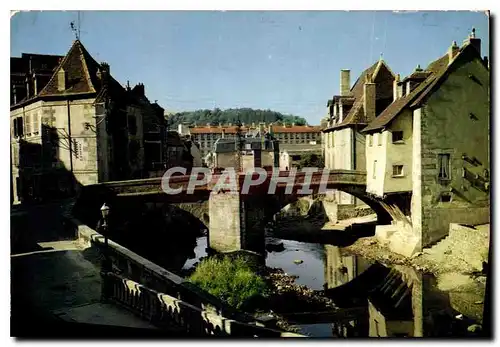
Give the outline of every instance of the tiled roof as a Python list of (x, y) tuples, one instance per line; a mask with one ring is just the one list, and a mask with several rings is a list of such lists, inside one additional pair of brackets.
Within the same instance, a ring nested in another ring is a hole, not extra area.
[[(347, 115), (342, 122), (331, 127), (330, 129), (334, 129), (352, 125), (363, 125), (367, 124), (364, 114), (364, 101), (363, 103), (364, 95), (364, 84), (368, 74), (372, 75), (372, 80), (377, 84), (376, 89), (376, 100), (392, 98), (393, 89), (392, 84), (394, 76), (391, 70), (383, 60), (379, 60), (367, 69), (363, 71), (351, 90), (351, 93), (355, 100), (354, 104)], [(379, 73), (384, 70), (385, 70), (385, 73)]]
[[(59, 95), (86, 93), (93, 93), (100, 88), (100, 82), (97, 77), (97, 72), (100, 66), (90, 55), (83, 46), (79, 40), (76, 40), (55, 71), (51, 79), (39, 94), (40, 96)], [(58, 88), (59, 76), (58, 72), (63, 69), (65, 73), (65, 81), (66, 89), (61, 91)]]
[(468, 49), (475, 49), (470, 45), (466, 45), (460, 48), (451, 65), (447, 54), (432, 62), (428, 66), (425, 70), (430, 73), (427, 78), (414, 89), (410, 94), (397, 99), (384, 110), (381, 115), (371, 122), (367, 127), (363, 129), (363, 132), (368, 132), (380, 130), (389, 124), (394, 118), (398, 116), (405, 107), (417, 107), (424, 99), (447, 73), (454, 62)]
[[(87, 93), (95, 93), (101, 91), (102, 84), (100, 79), (97, 74), (102, 68), (100, 64), (96, 62), (88, 52), (80, 41), (76, 40), (68, 52), (54, 72), (50, 80), (38, 95), (41, 96), (62, 96)], [(125, 88), (111, 76), (109, 76), (109, 95), (116, 98), (123, 97), (125, 92)], [(61, 91), (58, 88), (58, 72), (62, 69), (65, 71), (66, 89)]]
[(287, 127), (280, 125), (273, 125), (272, 128), (272, 132), (275, 133), (302, 133), (321, 132), (321, 127), (319, 126), (293, 126)]
[(401, 82), (404, 82), (408, 80), (423, 80), (427, 78), (431, 73), (430, 71), (414, 71), (412, 74), (404, 78)]
[[(201, 134), (210, 133), (221, 134), (225, 129), (225, 133), (231, 134), (235, 134), (237, 132), (237, 128), (236, 126), (226, 127), (222, 127), (214, 126), (208, 127), (194, 127), (189, 129), (191, 134)], [(244, 127), (241, 127), (241, 132), (246, 132), (248, 128)]]
[[(272, 125), (272, 133), (306, 133), (321, 132), (321, 127), (317, 126), (290, 126), (286, 127), (281, 125)], [(203, 134), (207, 133), (209, 134), (213, 133), (217, 134), (221, 134), (224, 128), (226, 134), (236, 134), (237, 130), (237, 126), (225, 127), (212, 126), (210, 127), (196, 127), (190, 128), (190, 134)], [(256, 129), (258, 130), (258, 127), (253, 128), (241, 126), (241, 132), (244, 133)], [(268, 126), (264, 126), (264, 130), (267, 131), (268, 130)]]

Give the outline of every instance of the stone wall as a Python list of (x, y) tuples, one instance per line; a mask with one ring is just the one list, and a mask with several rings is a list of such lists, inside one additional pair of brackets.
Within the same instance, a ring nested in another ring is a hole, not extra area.
[[(488, 223), (489, 191), (487, 184), (490, 175), (489, 152), (490, 143), (489, 138), (490, 125), (489, 73), (479, 58), (469, 61), (462, 57), (462, 61), (454, 63), (455, 68), (431, 96), (421, 111), (421, 137), (422, 213), (423, 246), (447, 234), (450, 222), (473, 224), (481, 224)], [(439, 165), (438, 156), (445, 154), (450, 155), (449, 178), (445, 179), (439, 178)]]
[(245, 209), (239, 208), (243, 205), (239, 194), (234, 194), (230, 192), (211, 192), (209, 200), (209, 218), (210, 222), (209, 231), (209, 247), (220, 252), (239, 250), (242, 246), (242, 238), (245, 232), (244, 213)]
[[(198, 288), (185, 279), (170, 272), (111, 240), (110, 239), (108, 242), (110, 255), (114, 269), (122, 275), (145, 286), (157, 291), (171, 295), (194, 306), (205, 310), (214, 311), (227, 317), (237, 319), (242, 322), (253, 322), (258, 321), (251, 316), (241, 313), (230, 307), (214, 296)], [(82, 246), (89, 247), (95, 247), (102, 252), (104, 245), (104, 237), (92, 229), (75, 219), (70, 219), (78, 231), (78, 239)]]
[[(385, 167), (385, 173), (383, 189), (383, 193), (404, 192), (410, 192), (412, 189), (412, 171), (413, 131), (413, 123), (411, 111), (406, 110), (393, 121), (390, 126), (385, 137), (385, 143), (387, 151), (387, 159)], [(403, 131), (403, 140), (399, 142), (394, 143), (392, 137), (394, 131)], [(402, 165), (403, 169), (402, 176), (395, 176), (393, 170), (393, 165)]]
[(367, 186), (367, 192), (375, 195), (379, 197), (382, 197), (384, 193), (384, 186), (386, 174), (387, 158), (387, 140), (388, 130), (383, 132), (379, 132), (367, 135), (366, 148)]

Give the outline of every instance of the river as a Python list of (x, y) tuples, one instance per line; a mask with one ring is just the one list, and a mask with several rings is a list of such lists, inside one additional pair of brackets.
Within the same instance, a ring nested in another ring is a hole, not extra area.
[[(411, 268), (400, 266), (388, 267), (367, 260), (357, 255), (349, 254), (345, 248), (336, 245), (294, 241), (271, 237), (266, 237), (266, 246), (265, 261), (268, 267), (281, 269), (289, 275), (297, 276), (295, 283), (306, 287), (333, 300), (340, 313), (330, 316), (328, 311), (323, 315), (296, 316), (291, 321), (304, 334), (314, 337), (403, 337), (422, 336), (425, 328), (427, 336), (460, 336), (470, 322), (464, 321), (460, 322), (453, 318), (461, 313), (451, 308), (450, 299), (447, 295), (437, 290), (434, 276), (421, 274)], [(124, 245), (171, 271), (184, 274), (194, 267), (202, 258), (207, 256), (207, 236), (198, 237), (191, 233), (172, 234), (178, 228), (168, 228), (155, 244), (139, 244), (136, 239), (123, 239)], [(430, 311), (433, 319), (429, 326), (423, 327)], [(149, 230), (159, 230), (156, 225)]]
[[(311, 289), (320, 291), (326, 288), (330, 291), (335, 288), (339, 288), (352, 281), (371, 267), (373, 263), (358, 256), (343, 254), (342, 248), (331, 245), (327, 245), (272, 238), (267, 238), (266, 243), (275, 245), (282, 243), (283, 247), (278, 251), (266, 251), (266, 266), (274, 268), (280, 268), (290, 275), (298, 276), (296, 283), (300, 285), (304, 285)], [(301, 332), (313, 337), (329, 337), (366, 336), (370, 336), (369, 325), (369, 302), (365, 296), (365, 312), (355, 320), (341, 321), (336, 325), (331, 323), (297, 324)], [(201, 258), (207, 256), (207, 237), (199, 237), (196, 241), (193, 257), (187, 260), (182, 269), (186, 270), (192, 268)], [(405, 335), (413, 335), (412, 328), (406, 327)], [(390, 334), (390, 332), (375, 332), (370, 335)], [(343, 301), (343, 293), (335, 295)], [(358, 308), (359, 302), (351, 304)], [(345, 332), (347, 327), (354, 331)], [(358, 330), (351, 325), (357, 325)]]

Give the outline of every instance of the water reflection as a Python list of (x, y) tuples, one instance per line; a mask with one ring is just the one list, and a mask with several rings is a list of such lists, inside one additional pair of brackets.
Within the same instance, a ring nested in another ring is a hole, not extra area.
[(334, 288), (347, 283), (351, 281), (360, 274), (362, 273), (372, 265), (372, 262), (366, 260), (356, 255), (342, 254), (342, 248), (332, 245), (324, 245), (325, 259), (324, 271), (325, 273), (325, 288)]
[[(267, 247), (266, 258), (266, 266), (280, 268), (290, 275), (298, 276), (296, 283), (319, 291), (333, 300), (342, 312), (349, 312), (331, 321), (318, 319), (318, 325), (310, 322), (296, 322), (303, 333), (313, 337), (415, 337), (424, 336), (460, 336), (470, 323), (465, 319), (459, 323), (454, 317), (459, 313), (451, 307), (449, 295), (437, 289), (436, 280), (432, 275), (423, 275), (410, 267), (402, 266), (388, 267), (368, 261), (362, 257), (346, 253), (343, 247), (269, 238), (265, 242), (273, 247)], [(207, 237), (197, 237), (195, 246), (191, 249), (189, 259), (184, 255), (183, 269), (190, 269), (202, 258), (207, 256)]]

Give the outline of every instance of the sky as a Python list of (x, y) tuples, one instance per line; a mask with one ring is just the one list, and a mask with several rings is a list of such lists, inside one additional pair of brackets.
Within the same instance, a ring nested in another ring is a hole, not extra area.
[[(144, 83), (149, 100), (156, 101), (169, 112), (202, 109), (247, 107), (273, 110), (303, 117), (311, 124), (318, 124), (326, 114), (326, 101), (339, 92), (340, 69), (351, 69), (351, 86), (361, 72), (382, 57), (394, 72), (406, 77), (419, 64), (423, 67), (443, 55), (454, 40), (460, 45), (470, 32), (472, 27), (476, 27), (476, 36), (482, 39), (482, 56), (489, 56), (489, 19), (483, 12), (461, 12), (449, 11), (437, 12), (313, 11), (236, 11), (80, 11), (80, 40), (97, 62), (109, 62), (112, 74), (122, 85)], [(64, 55), (72, 44), (76, 34), (70, 29), (70, 21), (78, 21), (78, 12), (74, 11), (20, 12), (11, 18), (11, 56), (19, 56), (23, 53), (54, 54)]]

